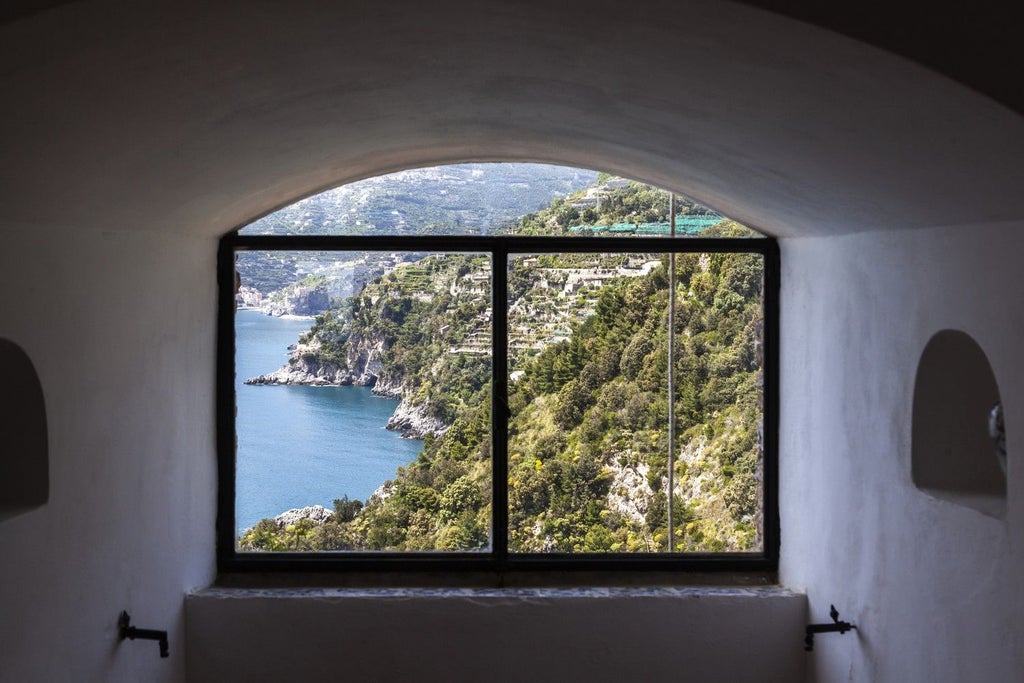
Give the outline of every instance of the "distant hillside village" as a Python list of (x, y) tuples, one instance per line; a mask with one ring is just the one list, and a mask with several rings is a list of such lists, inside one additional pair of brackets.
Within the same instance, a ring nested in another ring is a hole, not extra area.
[[(653, 222), (631, 223), (623, 222), (599, 225), (576, 225), (568, 228), (569, 233), (588, 234), (638, 235), (648, 236), (670, 235), (670, 221), (657, 221)], [(723, 217), (715, 215), (680, 215), (675, 217), (675, 235), (699, 235), (706, 229), (724, 221)]]
[[(645, 221), (596, 223), (597, 216), (614, 212), (614, 207), (610, 205), (620, 198), (623, 191), (639, 184), (624, 178), (612, 178), (597, 186), (589, 188), (577, 196), (568, 198), (566, 204), (577, 211), (584, 220), (590, 219), (587, 224), (572, 225), (568, 229), (568, 233), (579, 234), (643, 235), (647, 236), (670, 235), (670, 221)], [(705, 208), (683, 199), (680, 214), (675, 216), (675, 234), (696, 235), (724, 220), (723, 217)]]

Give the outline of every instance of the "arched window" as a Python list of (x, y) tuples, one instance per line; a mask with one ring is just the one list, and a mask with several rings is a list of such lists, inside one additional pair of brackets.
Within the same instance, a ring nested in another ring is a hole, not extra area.
[(405, 171), (347, 185), (295, 203), (222, 238), (220, 260), (220, 557), (222, 570), (337, 566), (423, 568), (774, 568), (777, 556), (775, 489), (775, 386), (777, 254), (775, 242), (686, 198), (606, 173), (534, 164), (467, 164)]

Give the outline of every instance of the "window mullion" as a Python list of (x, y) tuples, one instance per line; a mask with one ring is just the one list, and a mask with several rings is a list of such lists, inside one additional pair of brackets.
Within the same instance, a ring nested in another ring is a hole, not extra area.
[(508, 254), (504, 243), (497, 243), (492, 253), (492, 417), (492, 552), (499, 565), (504, 564), (508, 556), (508, 440), (507, 436), (509, 412), (508, 403), (508, 297), (507, 292)]
[[(676, 451), (675, 390), (675, 324), (676, 302), (676, 251), (670, 251), (668, 259), (668, 288), (667, 337), (667, 390), (668, 434), (667, 483), (666, 499), (667, 515), (667, 549), (669, 553), (675, 552), (674, 499), (675, 480), (674, 476)], [(675, 193), (670, 193), (669, 226), (670, 236), (675, 238)]]

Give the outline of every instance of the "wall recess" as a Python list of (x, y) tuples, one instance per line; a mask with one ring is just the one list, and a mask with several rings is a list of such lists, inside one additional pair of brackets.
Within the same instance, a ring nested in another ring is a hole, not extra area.
[(0, 377), (4, 377), (0, 389), (0, 521), (47, 503), (49, 495), (49, 475), (47, 429), (43, 391), (31, 360), (17, 344), (0, 337)]
[(929, 340), (919, 361), (914, 390), (912, 434), (912, 479), (918, 488), (932, 495), (972, 508), (992, 517), (1004, 518), (1006, 503), (1006, 467), (1012, 467), (1012, 455), (1005, 452), (1005, 431), (1002, 431), (1002, 455), (998, 441), (991, 433), (994, 407), (999, 406), (999, 423), (1002, 428), (1002, 406), (997, 383), (985, 353), (972, 337), (962, 331), (942, 329)]

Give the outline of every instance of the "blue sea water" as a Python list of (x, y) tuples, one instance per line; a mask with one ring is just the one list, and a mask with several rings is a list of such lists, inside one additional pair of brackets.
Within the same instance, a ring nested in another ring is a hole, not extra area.
[(238, 534), (265, 517), (273, 517), (286, 510), (316, 504), (332, 509), (333, 500), (344, 495), (363, 501), (386, 480), (393, 478), (397, 468), (415, 459), (421, 448), (421, 441), (400, 438), (399, 434), (384, 428), (398, 401), (373, 396), (368, 388), (244, 385), (245, 379), (276, 370), (288, 361), (288, 349), (310, 325), (311, 321), (273, 318), (254, 311), (236, 312), (236, 403), (237, 407), (236, 524)]

